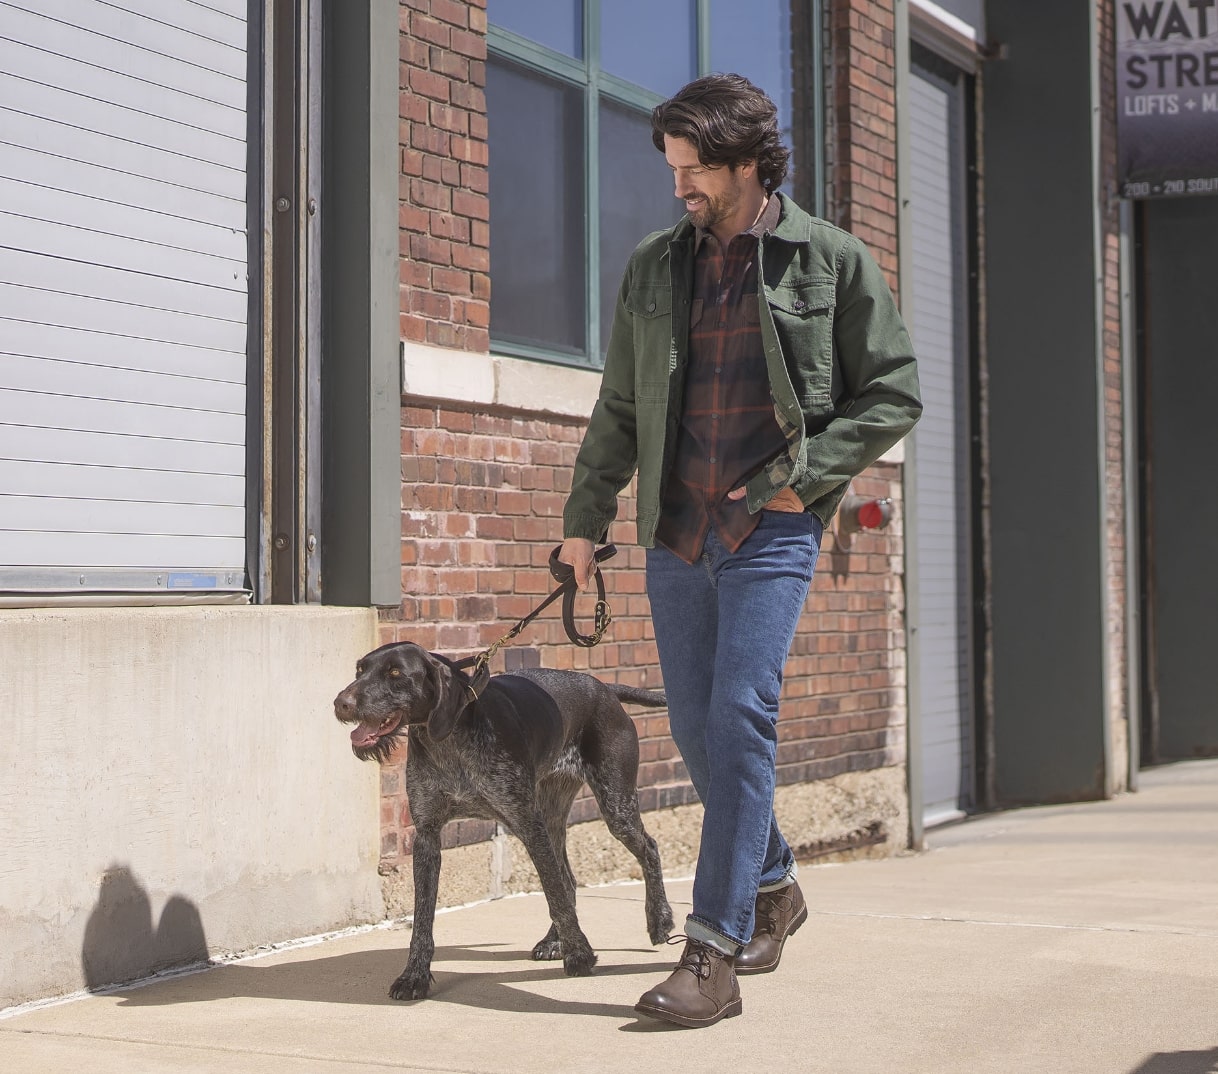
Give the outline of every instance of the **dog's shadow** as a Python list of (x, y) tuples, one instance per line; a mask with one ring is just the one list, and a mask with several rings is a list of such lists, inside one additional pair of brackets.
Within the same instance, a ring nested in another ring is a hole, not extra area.
[[(531, 990), (528, 985), (565, 979), (560, 961), (533, 962), (527, 951), (505, 944), (437, 947), (433, 961), (433, 985), (427, 1000), (397, 1002), (388, 996), (388, 987), (406, 965), (405, 945), (267, 965), (259, 960), (215, 966), (198, 974), (160, 981), (120, 993), (119, 1006), (161, 1006), (222, 1001), (238, 998), (409, 1007), (425, 1004), (455, 1004), (516, 1014), (561, 1014), (636, 1019), (633, 1006), (560, 999)], [(654, 954), (653, 949), (600, 949), (601, 961), (592, 973), (596, 977), (658, 973), (668, 964), (664, 961), (614, 962), (614, 957), (633, 954)], [(497, 968), (464, 971), (451, 967), (459, 963), (502, 964)]]

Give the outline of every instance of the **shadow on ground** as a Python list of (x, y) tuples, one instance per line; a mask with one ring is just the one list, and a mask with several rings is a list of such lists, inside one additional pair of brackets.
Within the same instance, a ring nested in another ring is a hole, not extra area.
[(1169, 1053), (1158, 1053), (1149, 1057), (1129, 1074), (1218, 1074), (1218, 1047), (1210, 1049), (1201, 1051), (1184, 1051)]
[[(388, 989), (406, 964), (406, 945), (303, 960), (298, 956), (285, 964), (268, 964), (258, 960), (213, 967), (199, 974), (156, 982), (120, 994), (119, 1006), (148, 1006), (215, 1002), (238, 998), (409, 1007), (419, 1004), (455, 1004), (511, 1013), (588, 1015), (619, 1019), (636, 1017), (632, 1006), (586, 1002), (539, 994), (529, 986), (565, 981), (561, 962), (532, 962), (527, 951), (497, 944), (436, 948), (431, 995), (425, 1000), (400, 1003), (389, 998)], [(653, 978), (666, 967), (654, 960), (618, 964), (613, 957), (654, 952), (647, 950), (603, 950), (593, 976), (644, 975)]]

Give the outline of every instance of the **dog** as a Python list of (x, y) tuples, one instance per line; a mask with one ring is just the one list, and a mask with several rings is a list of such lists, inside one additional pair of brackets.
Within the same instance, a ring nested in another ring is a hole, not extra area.
[(552, 926), (531, 952), (535, 960), (562, 959), (567, 976), (590, 975), (597, 958), (578, 922), (575, 906), (576, 883), (566, 852), (567, 816), (582, 783), (588, 782), (610, 832), (638, 859), (644, 876), (646, 925), (653, 946), (667, 941), (674, 924), (666, 895), (657, 845), (642, 824), (637, 798), (638, 735), (621, 702), (656, 707), (667, 705), (664, 694), (598, 680), (586, 673), (535, 668), (490, 677), (480, 693), (453, 661), (407, 641), (379, 647), (357, 661), (355, 679), (336, 696), (333, 709), (339, 722), (355, 725), (350, 735), (353, 753), (362, 760), (383, 759), (407, 736), (406, 787), (416, 832), (413, 849), (415, 900), (412, 935), (406, 967), (388, 990), (395, 1000), (423, 999), (429, 994), (434, 950), (433, 926), (440, 867), (441, 827), (452, 818), (480, 818), (498, 821), (524, 844), (537, 870), (548, 905)]

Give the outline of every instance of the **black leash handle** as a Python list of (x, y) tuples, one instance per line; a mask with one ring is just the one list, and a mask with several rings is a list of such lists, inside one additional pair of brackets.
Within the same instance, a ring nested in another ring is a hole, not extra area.
[[(573, 567), (559, 560), (562, 545), (553, 548), (549, 562), (550, 573), (559, 583), (560, 588), (551, 595), (551, 601), (560, 590), (563, 595), (563, 624), (569, 639), (576, 646), (591, 648), (599, 643), (612, 620), (611, 610), (606, 600), (606, 593), (602, 573), (598, 570), (593, 571), (597, 589), (598, 598), (595, 610), (593, 633), (589, 635), (580, 634), (576, 628), (574, 618), (574, 603), (578, 588)], [(593, 564), (597, 565), (615, 555), (617, 551), (615, 544), (607, 544), (593, 553)]]
[[(604, 581), (600, 570), (594, 571), (598, 595), (594, 616), (593, 634), (581, 635), (576, 628), (574, 618), (574, 603), (578, 589), (575, 578), (574, 568), (558, 559), (562, 545), (554, 547), (549, 560), (549, 571), (559, 584), (544, 601), (525, 617), (517, 622), (511, 630), (486, 650), (473, 657), (468, 657), (454, 663), (454, 667), (463, 672), (467, 668), (473, 668), (464, 684), (474, 701), (478, 698), (490, 677), (489, 662), (497, 650), (514, 638), (546, 608), (561, 595), (563, 599), (563, 624), (570, 642), (580, 647), (591, 648), (599, 643), (612, 620), (611, 608), (607, 602)], [(608, 544), (594, 552), (593, 563), (598, 564), (617, 554), (616, 545)]]

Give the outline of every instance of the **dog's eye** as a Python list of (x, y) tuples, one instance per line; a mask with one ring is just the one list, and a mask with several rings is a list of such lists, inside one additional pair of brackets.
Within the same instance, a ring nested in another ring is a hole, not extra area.
[(391, 668), (389, 672), (389, 677), (396, 678), (400, 677), (401, 673), (400, 669), (396, 668)]
[(361, 663), (357, 663), (355, 669), (357, 676), (363, 674), (365, 669), (364, 665)]

